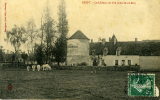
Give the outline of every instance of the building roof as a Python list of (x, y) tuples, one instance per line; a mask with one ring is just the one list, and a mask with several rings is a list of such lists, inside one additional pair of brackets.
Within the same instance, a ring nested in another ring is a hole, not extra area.
[(69, 39), (85, 39), (89, 40), (89, 38), (88, 38), (83, 34), (85, 33), (83, 33), (79, 30), (75, 32)]
[(133, 55), (148, 56), (160, 56), (160, 42), (147, 42), (141, 41), (137, 42), (129, 41), (130, 42), (126, 41), (121, 41), (123, 42), (118, 42), (116, 43), (118, 44), (114, 45), (110, 42), (105, 42), (105, 44), (104, 44), (101, 42), (96, 42), (90, 43), (90, 53), (91, 55), (91, 51), (95, 50), (95, 54), (97, 55), (101, 55), (103, 54), (102, 50), (103, 51), (105, 47), (108, 48), (108, 55), (115, 55), (116, 53), (116, 51), (118, 48), (121, 49), (121, 54), (124, 55)]

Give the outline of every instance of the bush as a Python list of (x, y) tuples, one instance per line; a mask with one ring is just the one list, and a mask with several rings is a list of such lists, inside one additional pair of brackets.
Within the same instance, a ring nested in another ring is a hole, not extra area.
[(139, 71), (140, 67), (139, 66), (135, 67), (137, 66), (110, 66), (106, 67), (96, 66), (84, 66), (83, 64), (80, 66), (81, 65), (77, 66), (53, 66), (53, 68), (60, 70), (95, 70), (110, 71)]
[(26, 67), (27, 66), (23, 63), (19, 62), (20, 63), (5, 63), (1, 64), (0, 68), (1, 66), (1, 69), (16, 69), (14, 68), (25, 69)]

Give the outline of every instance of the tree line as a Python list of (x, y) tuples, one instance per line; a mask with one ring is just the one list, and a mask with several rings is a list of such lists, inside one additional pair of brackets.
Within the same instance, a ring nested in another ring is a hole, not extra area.
[(14, 27), (10, 30), (6, 32), (7, 39), (6, 37), (5, 41), (10, 42), (14, 49), (15, 60), (16, 62), (19, 58), (20, 53), (21, 49), (22, 46), (26, 46), (26, 53), (21, 54), (21, 57), (33, 63), (33, 62), (37, 62), (39, 64), (49, 63), (53, 62), (57, 62), (58, 65), (66, 61), (67, 49), (67, 40), (68, 26), (68, 22), (66, 13), (66, 9), (64, 0), (61, 0), (59, 5), (58, 8), (58, 22), (55, 21), (51, 16), (51, 12), (48, 6), (45, 8), (40, 20), (41, 22), (40, 28), (37, 28), (34, 20), (33, 19), (29, 19), (26, 26), (20, 26), (14, 25)]

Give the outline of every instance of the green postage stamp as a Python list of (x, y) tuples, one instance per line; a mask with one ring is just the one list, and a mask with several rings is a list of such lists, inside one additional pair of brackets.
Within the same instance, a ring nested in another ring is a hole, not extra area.
[(147, 96), (151, 97), (154, 96), (155, 92), (154, 94), (155, 90), (155, 74), (145, 74), (135, 73), (131, 73), (129, 74), (128, 75), (128, 95), (131, 96)]

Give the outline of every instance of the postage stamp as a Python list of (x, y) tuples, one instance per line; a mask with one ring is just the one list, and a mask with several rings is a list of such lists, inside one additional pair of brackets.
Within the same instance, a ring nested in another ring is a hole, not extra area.
[(137, 73), (139, 74), (133, 73), (129, 74), (128, 75), (128, 96), (148, 96), (153, 97), (155, 93), (154, 94), (155, 90), (154, 92), (155, 86), (155, 74), (143, 74)]

